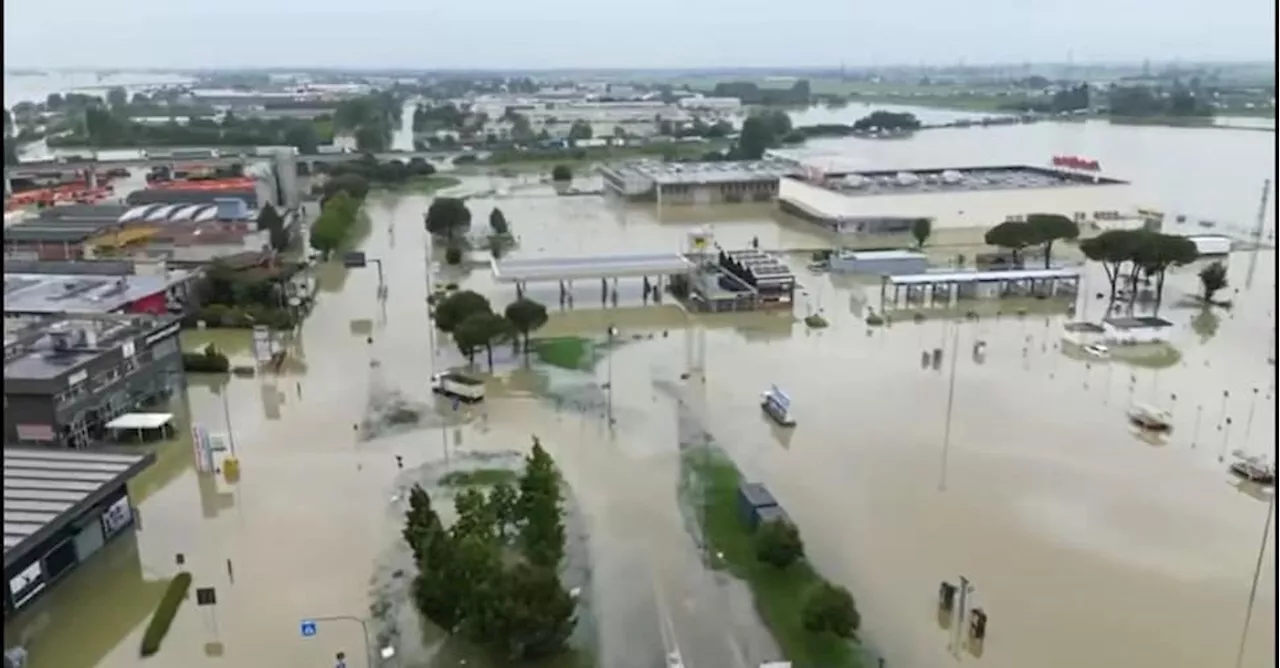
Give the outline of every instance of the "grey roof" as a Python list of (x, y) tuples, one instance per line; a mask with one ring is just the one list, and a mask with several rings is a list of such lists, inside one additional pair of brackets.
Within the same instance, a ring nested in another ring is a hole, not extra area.
[(162, 189), (147, 189), (134, 191), (127, 196), (126, 201), (131, 206), (139, 206), (151, 204), (213, 204), (216, 199), (225, 199), (230, 198), (243, 200), (250, 209), (259, 207), (259, 195), (256, 189), (243, 189), (221, 190), (169, 188)]
[(1024, 165), (940, 168), (892, 171), (860, 171), (827, 175), (822, 187), (849, 196), (861, 196), (915, 194), (937, 194), (1024, 189), (1040, 189), (1124, 184), (1125, 182), (1096, 175), (1089, 175)]
[(655, 183), (664, 185), (687, 184), (713, 184), (739, 182), (774, 181), (784, 176), (799, 176), (803, 171), (790, 161), (769, 160), (747, 161), (689, 162), (685, 163), (672, 162), (640, 161), (610, 166), (619, 176), (626, 177), (628, 173), (645, 178)]
[[(175, 317), (144, 314), (110, 314), (98, 315), (39, 317), (24, 322), (20, 319), (6, 319), (4, 375), (7, 381), (53, 379), (72, 372), (80, 366), (136, 338), (177, 322)], [(59, 333), (69, 344), (63, 349), (55, 350), (53, 333)]]
[(678, 253), (661, 253), (655, 254), (609, 255), (562, 258), (511, 258), (490, 261), (495, 279), (500, 282), (553, 280), (568, 280), (578, 278), (589, 278), (669, 275), (688, 271), (692, 265), (690, 261)]
[(6, 570), (47, 537), (111, 494), (155, 460), (154, 454), (119, 451), (69, 451), (65, 450), (5, 447), (3, 452), (4, 548)]
[(4, 274), (4, 312), (18, 314), (86, 314), (114, 312), (131, 303), (181, 283), (189, 277), (189, 272), (169, 269), (164, 276), (152, 275), (108, 276), (100, 275), (18, 274)]
[(28, 242), (79, 243), (115, 225), (118, 219), (127, 208), (121, 205), (103, 204), (86, 205), (75, 204), (50, 207), (42, 210), (34, 217), (5, 228), (4, 239), (8, 242)]

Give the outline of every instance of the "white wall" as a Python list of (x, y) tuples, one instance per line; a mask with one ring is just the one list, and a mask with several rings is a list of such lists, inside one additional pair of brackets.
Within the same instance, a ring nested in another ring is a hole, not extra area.
[(1091, 220), (1094, 211), (1132, 211), (1134, 207), (1130, 188), (1127, 184), (1111, 185), (1085, 185), (1070, 187), (921, 194), (847, 195), (792, 179), (783, 179), (779, 196), (831, 217), (904, 216), (933, 218), (935, 228), (988, 228), (1005, 221), (1008, 216), (1041, 212), (1062, 214), (1072, 218), (1076, 212), (1085, 212)]

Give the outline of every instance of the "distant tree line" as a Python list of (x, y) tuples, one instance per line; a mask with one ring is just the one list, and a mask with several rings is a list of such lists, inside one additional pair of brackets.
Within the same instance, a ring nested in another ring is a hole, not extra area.
[(727, 97), (740, 99), (744, 105), (783, 106), (807, 106), (812, 102), (812, 96), (809, 80), (801, 79), (796, 81), (788, 88), (761, 88), (757, 83), (747, 81), (718, 82), (710, 94), (716, 97)]

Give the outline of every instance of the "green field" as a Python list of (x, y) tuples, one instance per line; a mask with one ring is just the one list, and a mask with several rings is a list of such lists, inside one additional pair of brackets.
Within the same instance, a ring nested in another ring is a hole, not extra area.
[(483, 468), (474, 470), (458, 471), (452, 471), (443, 475), (439, 482), (443, 486), (456, 487), (493, 486), (503, 483), (515, 484), (518, 476), (516, 472), (508, 469), (492, 468)]
[(591, 340), (581, 337), (558, 337), (535, 339), (530, 341), (531, 352), (542, 362), (551, 366), (569, 370), (588, 370), (593, 367), (595, 359), (595, 345)]

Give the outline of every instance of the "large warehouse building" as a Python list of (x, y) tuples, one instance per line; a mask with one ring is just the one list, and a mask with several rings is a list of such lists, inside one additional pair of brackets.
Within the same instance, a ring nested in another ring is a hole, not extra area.
[(154, 454), (95, 451), (73, 452), (5, 447), (3, 491), (4, 539), (4, 619), (32, 604), (58, 581), (103, 548), (109, 542), (129, 534), (135, 528), (135, 514), (126, 487), (127, 482), (155, 461)]
[(701, 204), (755, 202), (771, 202), (778, 196), (780, 179), (786, 176), (798, 176), (802, 171), (793, 163), (770, 160), (686, 163), (670, 163), (642, 161), (605, 166), (600, 171), (607, 189), (627, 199), (642, 201), (655, 201), (660, 204)]
[(1002, 222), (1022, 219), (1032, 213), (1058, 213), (1074, 219), (1084, 228), (1106, 229), (1136, 215), (1128, 183), (1095, 175), (1044, 168), (1017, 165), (904, 171), (874, 171), (811, 175), (807, 178), (784, 178), (780, 184), (779, 205), (785, 213), (814, 223), (837, 235), (843, 246), (850, 248), (894, 248), (915, 245), (911, 232), (915, 220), (925, 218), (932, 220), (932, 244), (944, 245), (981, 243), (983, 232)]

